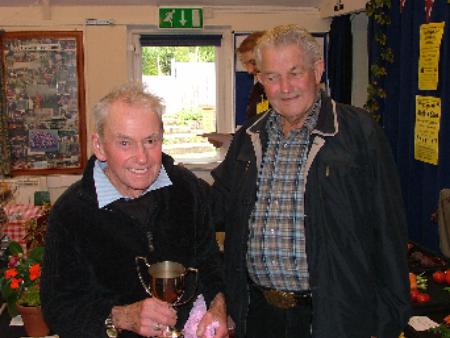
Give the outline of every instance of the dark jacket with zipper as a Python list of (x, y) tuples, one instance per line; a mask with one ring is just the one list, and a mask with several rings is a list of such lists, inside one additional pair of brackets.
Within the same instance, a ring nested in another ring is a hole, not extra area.
[[(406, 256), (407, 230), (397, 172), (388, 143), (381, 128), (361, 109), (336, 103), (322, 93), (322, 104), (316, 128), (313, 132), (305, 170), (305, 224), (306, 246), (313, 303), (313, 315), (312, 332), (314, 338), (367, 338), (374, 336), (381, 338), (396, 338), (406, 325), (410, 312), (407, 260)], [(225, 159), (213, 172), (214, 213), (215, 223), (225, 227), (225, 262), (226, 292), (228, 311), (237, 324), (237, 337), (245, 337), (245, 321), (248, 309), (248, 279), (245, 259), (247, 248), (249, 216), (255, 204), (257, 175), (267, 143), (266, 123), (269, 112), (249, 121), (236, 134)]]
[[(167, 260), (179, 262), (185, 266), (199, 269), (197, 294), (202, 292), (208, 305), (218, 292), (223, 292), (223, 277), (218, 249), (208, 210), (204, 184), (186, 169), (173, 165), (173, 159), (163, 154), (163, 164), (173, 185), (147, 193), (148, 224), (143, 224), (113, 203), (99, 210), (93, 177), (94, 156), (90, 159), (82, 179), (67, 189), (52, 208), (49, 220), (42, 276), (41, 289), (43, 311), (50, 328), (62, 338), (94, 338), (106, 337), (104, 322), (114, 305), (130, 304), (148, 297), (138, 278), (135, 256), (144, 256), (150, 264)], [(192, 304), (179, 308), (177, 327), (182, 328)], [(140, 337), (134, 333), (123, 331), (119, 337)], [(142, 277), (148, 282), (148, 275), (144, 263), (141, 269)], [(148, 228), (152, 232), (153, 251), (149, 244), (147, 233)], [(194, 275), (186, 278), (191, 287), (189, 292), (193, 292)]]

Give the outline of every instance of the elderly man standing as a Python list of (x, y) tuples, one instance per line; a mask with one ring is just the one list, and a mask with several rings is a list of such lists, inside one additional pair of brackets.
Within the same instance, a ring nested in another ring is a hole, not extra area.
[(258, 75), (272, 108), (248, 121), (235, 135), (225, 159), (213, 172), (214, 212), (216, 223), (225, 225), (225, 256), (226, 296), (229, 313), (235, 322), (237, 337), (258, 338), (371, 338), (397, 338), (409, 319), (410, 306), (406, 252), (407, 230), (397, 172), (388, 143), (382, 130), (364, 110), (334, 102), (319, 88), (324, 66), (321, 50), (314, 38), (304, 29), (296, 25), (283, 25), (272, 29), (259, 39), (255, 52)]
[(96, 130), (92, 138), (94, 155), (89, 161), (81, 180), (70, 187), (53, 206), (49, 220), (41, 287), (43, 311), (50, 328), (62, 338), (138, 337), (165, 336), (167, 326), (175, 326), (181, 330), (190, 310), (189, 306), (180, 307), (178, 314), (170, 304), (147, 295), (138, 277), (135, 257), (145, 257), (150, 264), (163, 261), (176, 261), (186, 267), (193, 267), (199, 270), (198, 290), (203, 294), (208, 310), (199, 323), (197, 333), (199, 337), (210, 337), (206, 328), (213, 328), (217, 337), (227, 337), (227, 315), (222, 291), (223, 283), (219, 254), (207, 207), (205, 188), (194, 175), (185, 169), (174, 165), (172, 158), (162, 153), (163, 127), (161, 117), (163, 107), (159, 98), (147, 93), (138, 85), (125, 85), (112, 92), (99, 101), (94, 108)]

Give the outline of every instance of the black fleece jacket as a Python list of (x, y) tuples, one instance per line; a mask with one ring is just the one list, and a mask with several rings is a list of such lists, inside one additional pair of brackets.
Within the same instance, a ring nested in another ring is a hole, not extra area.
[[(208, 304), (218, 292), (223, 291), (223, 279), (220, 258), (207, 206), (206, 186), (187, 170), (174, 165), (172, 158), (163, 154), (163, 164), (173, 184), (148, 193), (149, 222), (148, 227), (152, 230), (154, 251), (150, 251), (144, 227), (134, 218), (125, 213), (115, 204), (99, 209), (93, 178), (94, 156), (90, 159), (82, 179), (69, 187), (53, 206), (49, 219), (41, 286), (42, 306), (46, 320), (52, 330), (62, 338), (71, 337), (75, 338), (106, 337), (104, 321), (114, 305), (130, 304), (148, 297), (138, 278), (135, 261), (135, 256), (145, 256), (150, 264), (166, 260), (177, 261), (185, 266), (199, 269), (197, 293), (203, 293)], [(177, 327), (182, 328), (192, 304), (179, 308)], [(119, 337), (140, 337), (134, 333), (123, 331)], [(142, 277), (146, 277), (145, 270)]]

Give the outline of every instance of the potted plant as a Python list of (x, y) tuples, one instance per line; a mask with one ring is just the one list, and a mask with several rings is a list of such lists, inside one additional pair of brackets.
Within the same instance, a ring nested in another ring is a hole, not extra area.
[(24, 238), (26, 242), (26, 246), (28, 253), (26, 256), (22, 247), (16, 240), (9, 243), (5, 253), (6, 261), (2, 264), (6, 267), (2, 269), (0, 264), (0, 291), (4, 300), (7, 302), (10, 315), (13, 316), (17, 314), (16, 303), (30, 307), (40, 306), (40, 296), (39, 289), (41, 266), (44, 249), (44, 240), (47, 227), (47, 221), (50, 209), (50, 205), (44, 205), (42, 214), (39, 217), (28, 220), (25, 224), (26, 234)]
[[(9, 314), (13, 316), (21, 314), (28, 335), (33, 336), (43, 336), (47, 335), (49, 330), (43, 319), (40, 307), (40, 284), (41, 266), (44, 250), (44, 246), (36, 246), (25, 255), (22, 248), (19, 243), (12, 241), (8, 246), (6, 252), (8, 256), (6, 267), (2, 269), (0, 277), (0, 288), (3, 298), (7, 303)], [(29, 321), (30, 320), (36, 322), (37, 319), (37, 324)], [(31, 314), (31, 318), (27, 317)]]

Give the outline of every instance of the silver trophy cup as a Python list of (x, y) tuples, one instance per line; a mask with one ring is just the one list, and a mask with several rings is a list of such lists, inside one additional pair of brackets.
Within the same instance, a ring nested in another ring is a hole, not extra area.
[[(173, 261), (164, 261), (153, 264), (149, 264), (146, 258), (138, 255), (135, 259), (138, 277), (143, 287), (149, 296), (154, 297), (169, 303), (173, 306), (180, 306), (189, 302), (195, 294), (195, 290), (190, 297), (183, 299), (185, 287), (185, 277), (190, 272), (195, 272), (195, 286), (197, 286), (198, 273), (198, 269), (190, 267), (186, 268), (181, 264)], [(165, 337), (180, 338), (184, 336), (174, 328), (167, 328), (160, 337)], [(149, 278), (149, 286), (145, 283), (141, 273), (140, 264), (141, 260), (146, 265)]]

